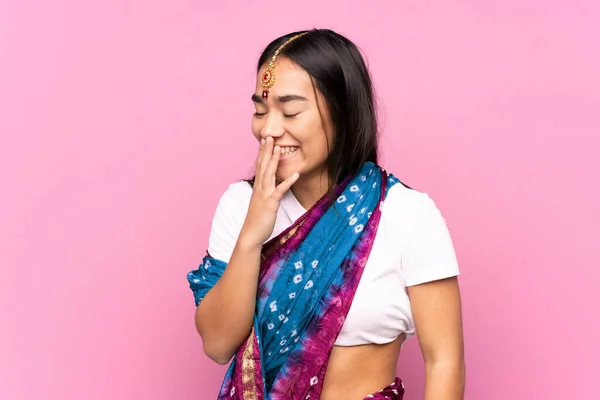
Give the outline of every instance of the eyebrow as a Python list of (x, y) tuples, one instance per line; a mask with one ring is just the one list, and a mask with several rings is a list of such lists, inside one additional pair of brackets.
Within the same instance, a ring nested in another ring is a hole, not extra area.
[[(283, 96), (277, 96), (275, 99), (276, 102), (281, 103), (285, 103), (293, 101), (308, 101), (308, 99), (302, 96), (298, 95), (285, 95)], [(253, 102), (258, 103), (264, 104), (264, 99), (260, 96), (256, 94), (252, 94), (251, 98)]]

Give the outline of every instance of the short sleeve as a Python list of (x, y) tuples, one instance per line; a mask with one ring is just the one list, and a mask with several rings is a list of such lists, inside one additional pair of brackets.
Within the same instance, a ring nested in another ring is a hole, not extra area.
[(244, 182), (241, 182), (230, 185), (220, 199), (213, 218), (209, 239), (208, 252), (211, 257), (222, 261), (228, 263), (230, 259), (237, 241), (246, 216), (252, 191), (248, 183)]
[(427, 194), (415, 191), (398, 184), (391, 189), (388, 197), (392, 196), (394, 218), (396, 225), (394, 230), (400, 249), (401, 271), (406, 287), (442, 279), (459, 276), (459, 268), (453, 243), (445, 220), (435, 203)]

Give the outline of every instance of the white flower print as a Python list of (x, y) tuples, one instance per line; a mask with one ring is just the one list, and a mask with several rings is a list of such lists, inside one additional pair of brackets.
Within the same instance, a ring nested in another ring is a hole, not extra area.
[(294, 264), (296, 269), (301, 269), (303, 266), (302, 261), (298, 261)]
[(346, 201), (346, 197), (343, 195), (341, 195), (337, 200), (338, 203), (342, 203)]
[(350, 220), (349, 225), (352, 226), (356, 224), (358, 220), (353, 216)]
[(356, 192), (359, 191), (359, 187), (356, 185), (354, 185), (350, 187), (350, 191), (352, 192)]
[(267, 326), (269, 330), (272, 330), (274, 328), (274, 324), (272, 323), (268, 323)]
[(277, 311), (276, 301), (272, 301), (269, 306), (270, 306), (271, 311), (273, 312)]
[(293, 292), (289, 294), (289, 298), (292, 299), (294, 299), (296, 297), (296, 293), (294, 292)]
[(319, 377), (315, 376), (311, 378), (310, 382), (311, 386), (313, 386), (317, 384), (318, 382), (318, 378)]
[(313, 287), (313, 281), (311, 280), (309, 280), (306, 284), (304, 288), (305, 289), (309, 289)]
[(295, 284), (297, 284), (301, 282), (302, 280), (302, 276), (303, 275), (299, 274), (293, 277), (295, 278), (293, 279)]
[(312, 268), (316, 268), (318, 266), (319, 262), (318, 260), (313, 260), (311, 266), (312, 264)]
[(347, 206), (347, 209), (346, 207), (347, 212), (351, 212), (355, 204), (350, 204), (352, 205)]
[(357, 225), (354, 229), (355, 233), (359, 233), (363, 231), (364, 227), (362, 224)]

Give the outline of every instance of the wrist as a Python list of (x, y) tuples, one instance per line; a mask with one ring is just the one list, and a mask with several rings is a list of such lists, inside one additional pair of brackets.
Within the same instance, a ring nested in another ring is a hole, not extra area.
[(250, 234), (243, 228), (238, 238), (237, 242), (237, 246), (244, 250), (249, 251), (261, 251), (263, 244), (260, 240), (258, 240)]

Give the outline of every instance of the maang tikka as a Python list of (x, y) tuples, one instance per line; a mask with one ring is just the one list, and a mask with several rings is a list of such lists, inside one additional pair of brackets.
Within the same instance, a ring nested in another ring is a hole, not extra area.
[(275, 64), (277, 59), (284, 47), (288, 45), (291, 42), (302, 36), (306, 35), (309, 32), (303, 32), (305, 33), (298, 34), (290, 38), (279, 47), (275, 52), (270, 61), (266, 70), (261, 77), (261, 83), (263, 87), (262, 96), (263, 100), (268, 98), (269, 89), (274, 85), (275, 81)]

